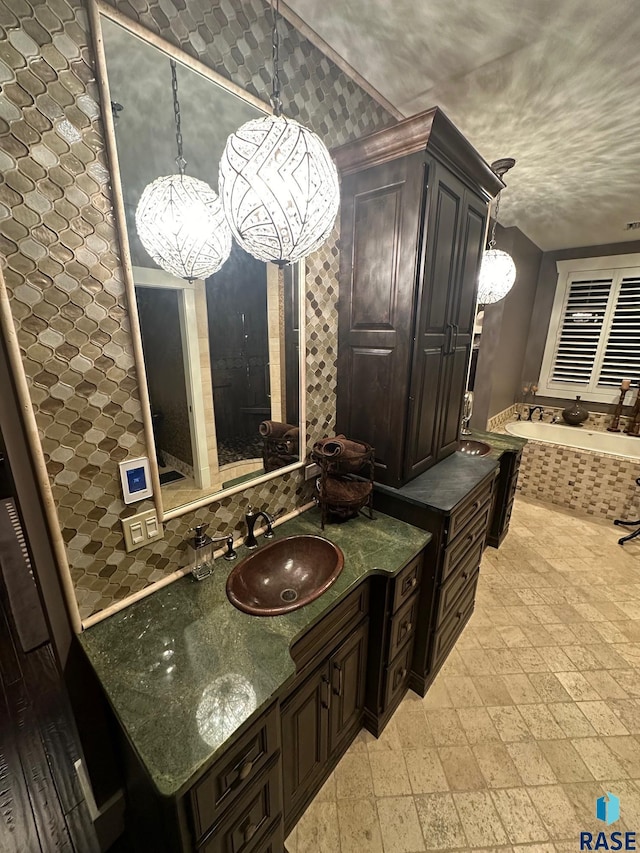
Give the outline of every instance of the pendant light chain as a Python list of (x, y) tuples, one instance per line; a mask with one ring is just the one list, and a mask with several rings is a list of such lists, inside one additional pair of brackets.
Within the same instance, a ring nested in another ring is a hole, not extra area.
[(488, 246), (489, 249), (494, 249), (496, 241), (495, 237), (496, 227), (498, 219), (501, 192), (499, 192), (496, 198), (495, 210), (494, 215), (491, 236)]
[(280, 80), (279, 40), (278, 23), (280, 15), (279, 6), (279, 0), (272, 1), (272, 14), (273, 18), (272, 37), (272, 59), (273, 65), (272, 92), (270, 100), (276, 117), (280, 117), (282, 113), (282, 108)]
[(172, 82), (173, 105), (176, 134), (177, 156), (175, 161), (181, 176), (185, 175), (185, 170), (187, 163), (183, 155), (183, 141), (181, 129), (181, 119), (180, 106), (178, 96), (178, 87), (176, 63), (174, 59), (170, 59)]

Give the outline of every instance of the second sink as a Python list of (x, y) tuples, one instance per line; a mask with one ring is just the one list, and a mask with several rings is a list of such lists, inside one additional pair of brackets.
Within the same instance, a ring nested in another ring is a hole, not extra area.
[(340, 548), (320, 536), (308, 535), (299, 535), (277, 540), (251, 554), (235, 567), (228, 577), (226, 589), (229, 600), (239, 609), (249, 614), (267, 616), (283, 614), (299, 608), (314, 600), (327, 590), (340, 574), (344, 564), (344, 557)]
[(491, 451), (491, 446), (485, 442), (471, 439), (464, 439), (459, 441), (457, 451), (468, 456), (487, 456)]

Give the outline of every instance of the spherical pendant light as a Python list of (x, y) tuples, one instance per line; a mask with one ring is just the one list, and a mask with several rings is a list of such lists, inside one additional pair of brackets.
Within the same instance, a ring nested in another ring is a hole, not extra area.
[(484, 252), (479, 275), (478, 303), (483, 304), (492, 304), (501, 300), (509, 293), (515, 281), (516, 275), (516, 268), (513, 260), (509, 254), (501, 250), (491, 248)]
[[(491, 235), (487, 249), (484, 253), (479, 274), (479, 282), (477, 302), (481, 305), (492, 304), (498, 302), (506, 296), (514, 285), (516, 274), (516, 269), (514, 261), (508, 253), (495, 248), (496, 240), (495, 236), (498, 219), (501, 191), (496, 198), (496, 203)], [(502, 158), (492, 163), (491, 168), (501, 179), (515, 164), (515, 158)]]
[(135, 211), (136, 228), (142, 244), (151, 257), (160, 267), (176, 276), (190, 280), (207, 278), (218, 270), (228, 257), (231, 247), (231, 234), (219, 197), (207, 183), (185, 174), (176, 174), (157, 178), (145, 187)]
[(339, 206), (339, 184), (337, 171), (327, 149), (317, 135), (297, 122), (281, 115), (274, 115), (248, 121), (228, 138), (220, 163), (219, 190), (225, 212), (235, 238), (241, 247), (258, 259), (282, 264), (300, 260), (324, 244), (333, 227)]
[(176, 163), (178, 174), (159, 177), (147, 185), (143, 191), (135, 211), (136, 227), (141, 243), (151, 257), (161, 268), (178, 277), (190, 280), (207, 278), (218, 270), (226, 260), (231, 250), (231, 234), (219, 197), (211, 187), (203, 181), (185, 174), (186, 161), (184, 157), (176, 61), (170, 58), (171, 76), (177, 152)]

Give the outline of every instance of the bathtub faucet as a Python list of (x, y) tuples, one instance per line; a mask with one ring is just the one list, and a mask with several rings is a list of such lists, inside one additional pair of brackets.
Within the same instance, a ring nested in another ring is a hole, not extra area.
[(539, 416), (539, 420), (543, 420), (542, 419), (544, 412), (543, 406), (536, 406), (530, 407), (528, 416), (527, 421), (533, 421), (533, 415), (536, 410), (539, 410), (540, 414)]

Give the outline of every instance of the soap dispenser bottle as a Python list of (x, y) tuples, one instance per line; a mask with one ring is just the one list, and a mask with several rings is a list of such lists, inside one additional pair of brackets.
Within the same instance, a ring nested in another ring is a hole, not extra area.
[(214, 551), (214, 540), (205, 532), (208, 526), (207, 522), (197, 525), (189, 531), (195, 534), (193, 538), (188, 540), (187, 545), (187, 564), (193, 576), (196, 580), (202, 580), (208, 577), (213, 573)]

